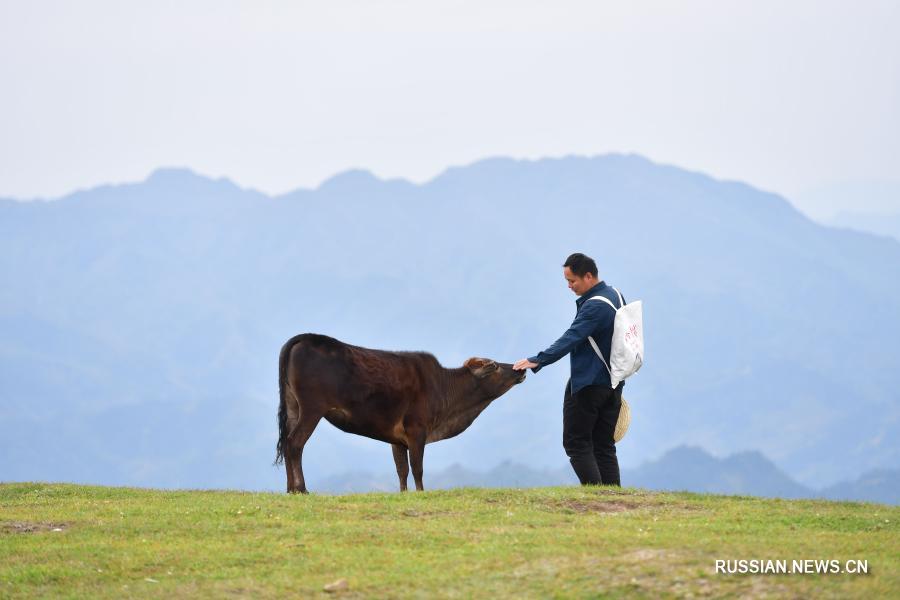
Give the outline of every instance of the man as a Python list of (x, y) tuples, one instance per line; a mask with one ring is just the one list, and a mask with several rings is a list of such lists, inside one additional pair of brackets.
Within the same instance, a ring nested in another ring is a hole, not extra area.
[(593, 337), (608, 364), (615, 316), (613, 309), (601, 300), (588, 301), (591, 297), (602, 296), (610, 300), (614, 306), (621, 307), (619, 297), (614, 289), (598, 278), (598, 271), (594, 260), (579, 252), (568, 257), (563, 266), (563, 273), (569, 288), (579, 297), (576, 301), (577, 314), (570, 328), (548, 348), (535, 356), (517, 361), (512, 368), (519, 370), (530, 368), (535, 373), (569, 353), (571, 370), (570, 379), (565, 389), (563, 412), (563, 445), (575, 472), (582, 484), (620, 485), (620, 475), (613, 436), (621, 405), (623, 381), (613, 390), (609, 372), (590, 344), (588, 337)]

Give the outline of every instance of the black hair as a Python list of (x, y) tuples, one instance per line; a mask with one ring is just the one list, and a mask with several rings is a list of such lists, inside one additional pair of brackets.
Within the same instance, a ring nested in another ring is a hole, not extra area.
[(574, 253), (569, 256), (563, 265), (563, 267), (568, 267), (575, 276), (580, 277), (584, 277), (587, 273), (591, 273), (596, 279), (598, 276), (598, 270), (595, 261), (591, 258), (581, 253)]

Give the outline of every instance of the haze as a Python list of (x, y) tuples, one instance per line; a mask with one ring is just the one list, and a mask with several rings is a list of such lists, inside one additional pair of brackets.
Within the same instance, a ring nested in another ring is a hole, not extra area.
[(407, 1), (253, 2), (198, 1), (192, 2), (0, 2), (0, 197), (52, 197), (103, 183), (140, 180), (160, 165), (183, 166), (273, 194), (316, 185), (336, 172), (358, 166), (381, 176), (426, 181), (448, 167), (498, 155), (522, 158), (628, 152), (781, 193), (809, 214), (821, 217), (848, 208), (900, 212), (900, 35), (900, 4), (892, 1), (692, 2), (411, 2)]

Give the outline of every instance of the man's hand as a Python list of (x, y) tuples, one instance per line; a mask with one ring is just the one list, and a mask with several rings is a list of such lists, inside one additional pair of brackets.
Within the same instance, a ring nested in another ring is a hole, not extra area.
[(534, 368), (538, 366), (538, 364), (530, 361), (527, 359), (520, 359), (512, 366), (513, 370), (522, 370), (530, 368)]

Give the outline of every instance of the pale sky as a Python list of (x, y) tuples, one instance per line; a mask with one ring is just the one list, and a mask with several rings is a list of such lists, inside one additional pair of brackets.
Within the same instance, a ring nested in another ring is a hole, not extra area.
[(813, 214), (843, 207), (840, 189), (876, 185), (900, 213), (900, 149), (900, 3), (896, 0), (618, 1), (423, 1), (333, 0), (320, 2), (196, 0), (100, 1), (0, 0), (0, 197), (53, 197), (100, 184), (140, 180), (160, 166), (181, 166), (273, 194), (315, 185), (347, 168), (365, 168), (380, 176), (425, 181), (447, 168), (492, 156), (531, 158), (634, 152), (652, 159), (783, 194)]

